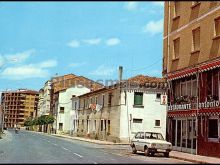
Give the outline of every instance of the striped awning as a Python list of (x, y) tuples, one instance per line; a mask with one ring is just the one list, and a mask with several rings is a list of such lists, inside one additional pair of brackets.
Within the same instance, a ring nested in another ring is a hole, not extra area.
[(203, 72), (214, 69), (220, 67), (220, 59), (217, 59), (217, 60), (206, 62), (198, 65), (193, 68), (187, 68), (180, 71), (177, 71), (173, 73), (171, 73), (167, 75), (167, 79), (170, 81), (171, 80), (179, 79), (181, 78), (190, 76), (197, 73), (198, 72)]
[[(197, 110), (195, 109), (191, 109), (193, 110), (181, 110), (169, 111), (168, 113), (168, 117), (186, 117), (197, 116)], [(216, 108), (199, 109), (198, 111), (198, 116), (215, 116), (220, 115), (220, 107), (218, 107)]]

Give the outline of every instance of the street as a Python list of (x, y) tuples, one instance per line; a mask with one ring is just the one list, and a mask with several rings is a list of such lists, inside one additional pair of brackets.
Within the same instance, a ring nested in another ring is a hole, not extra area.
[(146, 157), (141, 153), (135, 155), (131, 153), (129, 146), (113, 145), (101, 145), (80, 141), (60, 138), (38, 133), (21, 130), (17, 135), (13, 130), (5, 131), (5, 136), (0, 141), (0, 163), (74, 163), (88, 163), (92, 164), (115, 163), (126, 164), (130, 163), (134, 164), (151, 163), (191, 163), (171, 158), (165, 158), (161, 156), (150, 157)]

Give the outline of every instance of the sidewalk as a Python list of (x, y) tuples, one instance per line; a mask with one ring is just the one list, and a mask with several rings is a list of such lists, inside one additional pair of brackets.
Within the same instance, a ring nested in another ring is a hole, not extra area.
[(76, 137), (68, 135), (53, 134), (50, 135), (60, 137), (71, 139), (77, 140), (84, 141), (88, 142), (93, 143), (104, 145), (128, 145), (131, 143), (117, 143), (106, 141), (104, 141), (92, 139), (80, 137)]
[(196, 155), (182, 152), (175, 151), (171, 151), (170, 153), (170, 157), (172, 158), (188, 161), (190, 161), (194, 163), (205, 164), (219, 164), (220, 162), (220, 158), (211, 157), (205, 156)]

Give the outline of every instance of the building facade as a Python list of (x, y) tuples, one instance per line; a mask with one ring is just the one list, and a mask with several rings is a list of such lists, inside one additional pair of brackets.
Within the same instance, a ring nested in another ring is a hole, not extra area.
[[(166, 92), (164, 80), (159, 78), (153, 78), (141, 75), (139, 75), (122, 83), (118, 83), (114, 85), (107, 87), (85, 94), (73, 99), (73, 109), (77, 111), (77, 117), (74, 125), (78, 128), (76, 130), (78, 136), (86, 136), (91, 138), (110, 141), (115, 142), (129, 142), (138, 131), (153, 131), (162, 133), (163, 136), (166, 137), (166, 104), (161, 104), (161, 96), (166, 96)], [(160, 87), (144, 87), (144, 83), (153, 83), (154, 82), (155, 84), (160, 83)], [(130, 82), (135, 84), (136, 82), (136, 86), (131, 86)]]
[(167, 1), (165, 4), (164, 20), (163, 59), (163, 76), (167, 79), (168, 87), (168, 136), (173, 145), (173, 149), (184, 152), (209, 156), (215, 156), (220, 157), (220, 124), (219, 83), (220, 51), (219, 47), (220, 43), (220, 2), (216, 1), (205, 1), (207, 2), (193, 1), (184, 2), (180, 1)]
[(55, 129), (56, 133), (71, 133), (73, 128), (72, 127), (74, 113), (72, 110), (72, 102), (71, 100), (73, 96), (77, 96), (92, 91), (102, 88), (102, 85), (93, 81), (82, 76), (78, 76), (71, 74), (67, 75), (62, 76), (64, 77), (58, 77), (56, 81), (53, 81), (51, 91), (52, 91), (51, 98), (51, 103), (52, 101), (51, 107), (53, 114), (54, 115), (56, 119), (54, 123), (54, 127), (53, 128)]
[(20, 90), (12, 91), (3, 91), (1, 97), (1, 104), (3, 108), (4, 118), (4, 127), (11, 128), (18, 126), (18, 125), (22, 127), (24, 126), (24, 122), (28, 117), (32, 117), (32, 118), (36, 117), (35, 114), (37, 115), (37, 111), (38, 99), (39, 95), (37, 91), (30, 90), (24, 89), (18, 89)]

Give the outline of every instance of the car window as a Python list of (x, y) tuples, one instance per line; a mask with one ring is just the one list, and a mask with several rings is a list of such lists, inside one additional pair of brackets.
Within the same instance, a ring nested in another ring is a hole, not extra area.
[(147, 132), (145, 134), (145, 138), (148, 139), (153, 139), (164, 140), (163, 136), (161, 136), (163, 135), (159, 133)]
[(141, 134), (140, 133), (139, 131), (135, 136), (135, 139), (139, 139)]
[(140, 139), (144, 139), (144, 132), (141, 132), (140, 135)]

